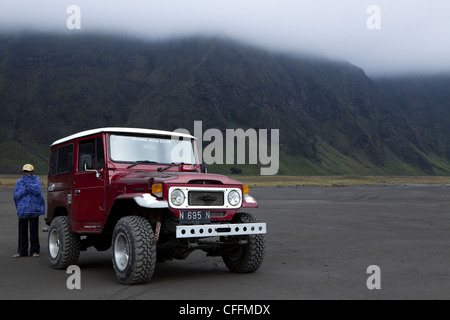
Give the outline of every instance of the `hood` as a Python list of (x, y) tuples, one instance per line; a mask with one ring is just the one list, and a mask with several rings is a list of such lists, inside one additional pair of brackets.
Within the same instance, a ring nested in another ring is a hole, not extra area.
[(175, 172), (154, 172), (134, 171), (132, 172), (125, 172), (114, 175), (111, 182), (112, 186), (119, 187), (123, 187), (137, 185), (148, 185), (149, 179), (153, 178), (155, 183), (185, 184), (212, 184), (235, 185), (242, 185), (242, 183), (236, 180), (230, 179), (226, 176), (214, 174)]

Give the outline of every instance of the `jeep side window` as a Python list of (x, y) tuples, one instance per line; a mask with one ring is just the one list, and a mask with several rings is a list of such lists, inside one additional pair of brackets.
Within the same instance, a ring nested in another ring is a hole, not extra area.
[(73, 161), (73, 144), (71, 144), (55, 149), (52, 153), (51, 175), (56, 175), (68, 173), (72, 171)]
[(85, 165), (87, 169), (103, 169), (105, 164), (103, 148), (103, 143), (102, 138), (98, 137), (98, 138), (86, 140), (79, 143), (78, 172), (85, 171)]

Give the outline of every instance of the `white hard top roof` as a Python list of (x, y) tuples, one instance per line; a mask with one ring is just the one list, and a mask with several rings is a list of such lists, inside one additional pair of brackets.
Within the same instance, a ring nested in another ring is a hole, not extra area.
[(116, 127), (106, 127), (104, 128), (100, 128), (83, 131), (66, 137), (53, 142), (52, 146), (74, 139), (92, 135), (105, 132), (112, 133), (119, 133), (152, 135), (156, 135), (178, 137), (192, 139), (196, 139), (192, 135), (175, 132), (166, 131), (149, 129), (134, 128)]

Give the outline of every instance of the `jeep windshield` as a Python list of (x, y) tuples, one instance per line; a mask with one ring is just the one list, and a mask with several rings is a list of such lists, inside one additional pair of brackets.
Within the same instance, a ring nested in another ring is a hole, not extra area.
[(193, 141), (180, 140), (167, 137), (153, 137), (135, 136), (111, 134), (109, 140), (110, 159), (115, 162), (138, 164), (165, 164), (169, 165), (175, 163), (180, 163), (196, 165), (196, 160)]

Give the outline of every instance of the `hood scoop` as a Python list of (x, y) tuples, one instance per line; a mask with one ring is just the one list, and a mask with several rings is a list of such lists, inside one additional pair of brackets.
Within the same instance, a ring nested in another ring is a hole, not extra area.
[(224, 184), (220, 181), (214, 180), (201, 180), (197, 179), (195, 180), (191, 180), (187, 183), (189, 184), (206, 185), (222, 185)]

